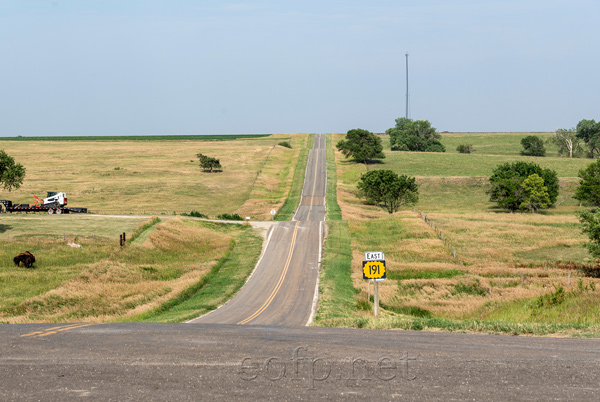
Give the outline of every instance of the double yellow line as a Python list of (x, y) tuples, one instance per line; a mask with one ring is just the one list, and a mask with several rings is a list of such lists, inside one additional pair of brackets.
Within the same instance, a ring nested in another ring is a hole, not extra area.
[(73, 329), (78, 328), (87, 327), (85, 326), (97, 325), (94, 323), (75, 323), (77, 324), (72, 324), (59, 326), (50, 328), (43, 331), (38, 331), (22, 335), (20, 337), (24, 337), (35, 336), (42, 337)]
[(285, 265), (278, 282), (270, 295), (263, 305), (253, 314), (247, 318), (237, 323), (240, 325), (248, 323), (262, 313), (272, 302), (282, 285), (289, 268), (294, 250), (298, 231), (299, 224), (299, 220), (295, 225), (291, 243), (291, 245)]

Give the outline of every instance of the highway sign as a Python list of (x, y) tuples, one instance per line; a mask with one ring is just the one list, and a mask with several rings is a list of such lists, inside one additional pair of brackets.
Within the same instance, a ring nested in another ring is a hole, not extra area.
[(385, 261), (381, 260), (379, 261), (363, 261), (363, 279), (382, 279), (386, 278), (386, 272)]
[(379, 251), (374, 251), (376, 252), (364, 252), (364, 260), (367, 261), (381, 261), (385, 260), (385, 257), (383, 252)]
[(276, 210), (274, 209), (273, 208), (270, 212), (272, 216), (273, 214), (273, 217), (276, 213)]

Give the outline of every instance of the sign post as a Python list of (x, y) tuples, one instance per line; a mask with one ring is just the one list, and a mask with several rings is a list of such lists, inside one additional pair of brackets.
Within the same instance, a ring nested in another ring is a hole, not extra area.
[[(386, 274), (385, 257), (383, 252), (377, 251), (379, 252), (364, 252), (365, 259), (363, 262), (363, 279), (367, 279), (374, 282), (374, 311), (375, 317), (378, 317), (379, 311), (379, 291), (378, 283), (386, 279)], [(369, 287), (369, 294), (370, 292), (370, 285)], [(369, 299), (370, 295), (368, 295)]]
[(379, 296), (378, 281), (374, 281), (374, 315), (377, 319), (378, 318), (379, 312)]

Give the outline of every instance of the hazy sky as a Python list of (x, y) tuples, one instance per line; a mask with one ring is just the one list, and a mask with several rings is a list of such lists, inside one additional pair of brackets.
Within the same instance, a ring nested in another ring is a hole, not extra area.
[(440, 131), (546, 131), (574, 127), (580, 119), (600, 119), (600, 0), (472, 0), (214, 1), (0, 0), (0, 136), (202, 134), (303, 132), (344, 132), (355, 127), (380, 132), (394, 125), (394, 119), (405, 115), (405, 52), (409, 53), (410, 118), (428, 120)]

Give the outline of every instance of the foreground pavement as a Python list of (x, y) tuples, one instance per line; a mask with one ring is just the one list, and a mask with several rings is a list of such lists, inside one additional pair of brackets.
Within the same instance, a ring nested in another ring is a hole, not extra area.
[(104, 400), (357, 400), (598, 400), (600, 396), (600, 340), (525, 337), (307, 327), (281, 327), (245, 325), (124, 323), (80, 324), (42, 324), (0, 325), (0, 400), (24, 400), (65, 401), (85, 397)]

